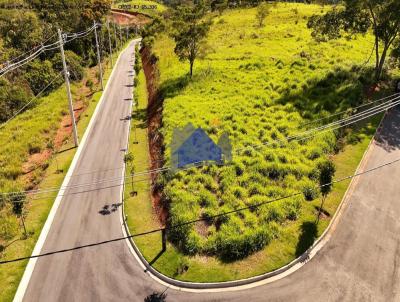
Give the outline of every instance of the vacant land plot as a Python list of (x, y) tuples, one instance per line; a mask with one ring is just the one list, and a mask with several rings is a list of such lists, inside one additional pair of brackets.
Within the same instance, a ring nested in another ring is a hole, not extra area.
[[(166, 251), (160, 255), (161, 243), (159, 234), (134, 239), (146, 257), (159, 271), (179, 279), (197, 281), (220, 281), (247, 277), (277, 268), (289, 262), (304, 251), (327, 226), (343, 196), (349, 182), (337, 184), (326, 201), (320, 223), (315, 225), (320, 199), (318, 177), (320, 164), (333, 159), (337, 169), (336, 178), (353, 173), (379, 121), (378, 117), (349, 131), (344, 152), (337, 143), (338, 133), (329, 132), (304, 140), (280, 144), (275, 141), (316, 125), (303, 125), (309, 121), (360, 104), (366, 97), (364, 91), (370, 81), (363, 68), (367, 67), (372, 45), (370, 36), (356, 36), (352, 41), (344, 39), (319, 44), (312, 39), (306, 24), (308, 16), (323, 11), (320, 6), (292, 4), (280, 4), (270, 13), (263, 28), (256, 27), (255, 9), (232, 10), (215, 19), (208, 39), (209, 53), (205, 60), (196, 62), (193, 80), (188, 79), (188, 63), (179, 62), (173, 52), (174, 42), (165, 35), (156, 40), (154, 50), (159, 59), (160, 77), (160, 90), (164, 98), (162, 133), (164, 137), (166, 166), (170, 165), (170, 151), (168, 147), (172, 139), (173, 130), (190, 122), (196, 127), (202, 127), (216, 143), (223, 133), (228, 133), (234, 151), (233, 162), (224, 166), (212, 165), (164, 175), (158, 181), (164, 188), (164, 200), (168, 205), (170, 225), (205, 217), (205, 221), (169, 231), (170, 242)], [(132, 232), (146, 231), (159, 224), (145, 200), (127, 206), (128, 221)], [(276, 202), (262, 207), (212, 219), (213, 215), (238, 209), (291, 194), (302, 191), (306, 194)], [(255, 148), (251, 145), (268, 145)]]

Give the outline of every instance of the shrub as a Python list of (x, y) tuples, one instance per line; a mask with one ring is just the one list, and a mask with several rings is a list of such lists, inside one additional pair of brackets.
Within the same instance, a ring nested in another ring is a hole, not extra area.
[(311, 201), (317, 198), (319, 194), (319, 191), (317, 186), (313, 183), (309, 181), (308, 181), (304, 183), (302, 187), (303, 194), (306, 201)]
[(1, 209), (0, 210), (0, 241), (7, 241), (13, 239), (18, 233), (18, 222), (15, 216), (11, 214), (11, 210), (9, 206), (6, 206)]
[(244, 258), (253, 253), (261, 249), (270, 242), (272, 237), (268, 229), (264, 228), (260, 229), (250, 229), (246, 230), (243, 234), (239, 234), (232, 232), (228, 234), (221, 235), (219, 232), (215, 240), (215, 254), (225, 261), (231, 261), (240, 259)]
[(217, 200), (216, 196), (207, 190), (203, 189), (199, 192), (198, 197), (198, 202), (201, 207), (216, 207), (217, 205)]
[[(28, 82), (30, 87), (35, 95), (40, 92), (55, 79), (57, 75), (53, 68), (52, 63), (48, 60), (43, 61), (36, 59), (29, 63), (28, 67), (24, 75), (25, 78)], [(46, 94), (53, 89), (59, 86), (62, 82), (62, 76), (57, 82), (52, 84), (43, 94)]]
[(265, 211), (265, 215), (263, 219), (264, 221), (268, 222), (272, 222), (282, 223), (284, 220), (286, 216), (284, 211), (283, 208), (278, 205), (274, 204), (270, 204), (270, 205), (265, 206), (267, 210)]
[[(2, 123), (9, 119), (19, 110), (25, 106), (29, 102), (31, 95), (30, 89), (23, 86), (21, 82), (21, 86), (17, 83), (13, 85), (3, 78), (0, 78), (0, 122)], [(32, 104), (28, 106), (24, 109), (28, 109), (34, 106), (35, 103), (30, 103)]]
[(287, 201), (283, 204), (283, 208), (284, 208), (286, 214), (286, 218), (290, 220), (294, 220), (298, 219), (299, 216), (301, 211), (301, 200), (298, 198), (294, 198), (294, 199)]
[[(72, 51), (71, 50), (67, 50), (66, 52), (65, 50), (65, 56), (67, 64), (68, 70), (70, 73), (70, 79), (74, 81), (78, 81), (82, 80), (84, 76), (84, 72), (83, 61), (81, 57)], [(62, 62), (61, 55), (60, 53), (56, 53), (52, 59), (51, 61), (54, 69), (59, 72), (63, 71), (63, 67)], [(97, 65), (97, 59), (95, 59), (95, 64), (92, 65)]]

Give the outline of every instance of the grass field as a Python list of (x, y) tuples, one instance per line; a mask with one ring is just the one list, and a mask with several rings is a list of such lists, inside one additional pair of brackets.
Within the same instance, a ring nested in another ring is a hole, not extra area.
[[(246, 147), (253, 144), (265, 144), (301, 131), (302, 125), (310, 120), (357, 105), (363, 100), (363, 90), (369, 80), (361, 68), (371, 53), (371, 36), (357, 36), (354, 41), (340, 40), (319, 44), (313, 41), (306, 26), (307, 17), (322, 10), (319, 6), (295, 4), (279, 4), (267, 19), (265, 28), (255, 27), (255, 9), (232, 10), (215, 19), (207, 42), (212, 50), (206, 59), (195, 63), (194, 79), (188, 79), (188, 64), (180, 62), (173, 53), (174, 43), (166, 36), (159, 37), (153, 49), (159, 58), (160, 88), (164, 98), (162, 133), (165, 139), (167, 166), (170, 159), (168, 146), (171, 142), (173, 129), (191, 123), (196, 127), (202, 127), (216, 143), (223, 132), (228, 133), (235, 150), (244, 149), (234, 155), (232, 163), (223, 167), (215, 166), (189, 169), (163, 178), (165, 199), (169, 204), (170, 223), (174, 224), (240, 208), (307, 189), (313, 200), (307, 203), (303, 197), (281, 201), (252, 211), (246, 211), (231, 215), (219, 221), (211, 220), (204, 224), (196, 224), (170, 232), (167, 250), (161, 254), (161, 239), (159, 233), (134, 239), (146, 258), (155, 268), (169, 276), (183, 280), (204, 282), (221, 281), (249, 277), (278, 268), (300, 255), (327, 226), (343, 196), (349, 182), (343, 182), (335, 186), (325, 203), (323, 216), (317, 227), (315, 223), (320, 197), (317, 187), (318, 163), (332, 159), (336, 166), (336, 179), (354, 172), (373, 134), (380, 116), (352, 131), (345, 149), (336, 154), (336, 135), (329, 133), (301, 142), (293, 142), (256, 149)], [(129, 226), (133, 234), (160, 227), (149, 199), (149, 186), (145, 181), (137, 197), (125, 200)], [(134, 155), (145, 156), (147, 141), (131, 147)], [(140, 99), (144, 98), (144, 86), (138, 89)]]
[[(29, 156), (29, 149), (35, 146), (41, 150), (47, 148), (49, 142), (53, 140), (62, 118), (68, 110), (68, 103), (64, 85), (47, 96), (39, 99), (36, 107), (21, 114), (13, 120), (4, 128), (0, 130), (0, 144), (1, 180), (0, 187), (2, 192), (13, 188), (17, 190), (26, 187), (23, 177), (22, 166)], [(2, 218), (12, 220), (13, 230), (5, 229), (11, 237), (5, 244), (9, 245), (0, 255), (0, 260), (13, 259), (30, 255), (39, 236), (55, 198), (57, 192), (49, 194), (41, 194), (29, 199), (27, 206), (26, 224), (29, 235), (27, 239), (23, 239), (23, 230), (18, 226), (19, 220), (14, 216), (2, 216)], [(73, 140), (70, 136), (64, 143), (58, 153), (45, 162), (45, 166), (38, 168), (36, 180), (39, 188), (59, 187), (62, 182), (72, 160), (76, 150), (73, 146)], [(0, 301), (12, 301), (14, 295), (28, 261), (20, 261), (9, 264), (1, 265), (0, 274), (1, 289), (0, 294)], [(102, 93), (102, 91), (94, 93), (87, 105), (87, 109), (83, 113), (78, 124), (78, 134), (82, 137)], [(104, 84), (109, 79), (111, 72), (107, 59), (102, 67), (107, 66), (104, 76)], [(73, 83), (71, 87), (73, 96), (76, 100), (77, 92), (81, 87), (82, 83)], [(11, 176), (9, 171), (14, 171), (15, 179)], [(118, 56), (117, 52), (113, 58), (115, 63)], [(3, 220), (0, 224), (2, 232), (4, 227)]]

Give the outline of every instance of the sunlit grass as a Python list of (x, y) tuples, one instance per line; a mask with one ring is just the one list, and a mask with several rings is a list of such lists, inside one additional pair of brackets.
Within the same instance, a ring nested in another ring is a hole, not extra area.
[[(279, 4), (267, 18), (265, 28), (256, 28), (255, 9), (230, 10), (215, 19), (207, 42), (211, 50), (206, 59), (196, 61), (193, 79), (188, 78), (188, 63), (179, 61), (173, 52), (174, 42), (166, 36), (161, 36), (155, 43), (154, 50), (159, 59), (160, 78), (159, 83), (161, 92), (164, 96), (162, 133), (166, 147), (167, 166), (170, 155), (168, 147), (174, 127), (184, 127), (189, 121), (196, 127), (202, 127), (215, 142), (223, 132), (229, 133), (235, 151), (251, 144), (265, 144), (303, 130), (301, 125), (312, 119), (345, 109), (363, 101), (363, 89), (368, 83), (368, 78), (361, 77), (362, 70), (355, 66), (363, 66), (371, 53), (372, 45), (371, 36), (358, 36), (350, 41), (343, 39), (320, 44), (312, 40), (310, 32), (306, 27), (307, 17), (322, 10), (321, 6), (294, 4)], [(336, 155), (334, 151), (336, 140), (334, 133), (328, 133), (309, 140), (254, 150), (249, 148), (234, 155), (233, 163), (224, 167), (200, 168), (178, 173), (169, 179), (164, 190), (168, 201), (171, 222), (176, 223), (231, 210), (300, 191), (305, 187), (316, 187), (318, 181), (313, 177), (318, 162), (332, 158), (337, 168), (336, 179), (354, 172), (379, 121), (379, 116), (353, 134), (359, 139)], [(324, 207), (329, 216), (322, 218), (314, 234), (308, 226), (315, 221), (320, 198), (316, 197), (311, 203), (301, 198), (297, 219), (288, 219), (293, 199), (282, 201), (254, 212), (248, 211), (232, 215), (223, 222), (219, 231), (213, 222), (207, 228), (207, 235), (199, 233), (196, 225), (174, 232), (181, 248), (193, 255), (185, 255), (170, 243), (166, 251), (152, 265), (169, 276), (183, 280), (206, 282), (229, 280), (248, 277), (278, 268), (294, 259), (326, 228), (345, 192), (348, 181), (335, 186)], [(159, 227), (147, 193), (128, 206), (128, 221), (133, 233)], [(266, 229), (270, 236), (263, 248), (242, 260), (230, 262), (224, 259), (226, 242), (238, 243), (258, 236), (257, 232)], [(161, 250), (160, 234), (134, 238), (145, 257), (151, 262)], [(203, 204), (202, 196), (208, 196), (208, 202)], [(185, 272), (182, 268), (187, 265), (189, 269)]]

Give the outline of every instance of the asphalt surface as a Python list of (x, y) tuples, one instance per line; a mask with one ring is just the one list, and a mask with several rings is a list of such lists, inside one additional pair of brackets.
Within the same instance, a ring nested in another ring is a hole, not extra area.
[[(167, 301), (381, 301), (400, 301), (400, 178), (400, 164), (395, 164), (359, 177), (338, 225), (330, 240), (317, 255), (301, 268), (289, 276), (275, 282), (251, 289), (233, 292), (211, 293), (192, 293), (176, 291), (159, 284), (146, 274), (132, 255), (125, 240), (119, 241), (39, 258), (37, 262), (24, 297), (24, 301), (143, 301), (154, 292), (165, 292)], [(101, 109), (77, 165), (70, 185), (104, 179), (121, 178), (124, 151), (128, 128), (129, 103), (132, 96), (133, 43), (122, 56)], [(120, 180), (82, 188), (71, 188), (62, 201), (43, 247), (42, 253), (93, 243), (123, 236), (120, 218)], [(375, 142), (363, 169), (371, 168), (386, 162), (400, 158), (400, 111), (392, 111), (385, 120), (381, 134)], [(90, 171), (116, 169), (101, 173), (85, 174)]]

